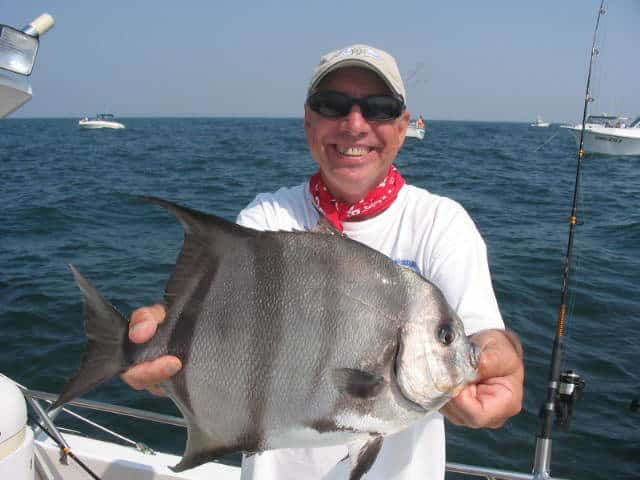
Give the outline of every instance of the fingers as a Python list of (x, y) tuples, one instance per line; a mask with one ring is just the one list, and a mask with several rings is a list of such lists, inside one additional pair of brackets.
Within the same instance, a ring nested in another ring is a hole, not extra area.
[(474, 399), (477, 397), (477, 386), (474, 384), (469, 385), (440, 409), (440, 411), (452, 424), (460, 426), (466, 426), (472, 428), (480, 428), (475, 424), (473, 415), (466, 412), (471, 411), (477, 411), (480, 407), (479, 403)]
[(522, 404), (516, 398), (514, 385), (507, 381), (493, 384), (470, 385), (440, 410), (452, 423), (473, 428), (498, 428), (503, 426), (509, 418), (519, 413)]
[[(169, 379), (179, 371), (182, 367), (180, 359), (174, 356), (167, 355), (137, 365), (130, 368), (121, 375), (122, 380), (136, 390), (146, 389), (156, 395), (166, 396), (166, 392), (161, 388), (159, 384)], [(156, 304), (151, 306), (139, 308), (133, 312), (130, 322), (129, 333), (129, 340), (134, 343), (144, 343), (148, 341), (155, 335), (158, 325), (165, 321), (166, 311), (164, 305)]]
[(133, 312), (130, 322), (129, 333), (129, 338), (132, 343), (145, 343), (151, 339), (155, 333), (158, 325), (164, 321), (166, 314), (165, 306), (161, 304), (156, 304), (151, 306), (139, 308)]
[(134, 389), (139, 390), (146, 389), (155, 394), (162, 395), (166, 395), (163, 390), (159, 387), (160, 383), (169, 379), (179, 371), (182, 366), (181, 362), (177, 357), (166, 355), (153, 360), (142, 363), (132, 367), (122, 374), (121, 378)]
[(472, 341), (480, 347), (481, 353), (479, 363), (479, 380), (512, 375), (519, 370), (523, 370), (523, 350), (520, 342), (516, 334), (510, 331), (496, 330), (487, 330), (478, 333), (472, 337)]
[(160, 386), (158, 385), (154, 385), (156, 386), (151, 386), (146, 389), (147, 391), (156, 396), (165, 397), (167, 396), (167, 392)]
[(516, 334), (510, 331), (494, 330), (485, 348), (481, 354), (479, 372), (480, 380), (479, 385), (478, 398), (482, 400), (487, 411), (494, 410), (502, 416), (497, 417), (505, 420), (521, 411), (524, 394), (524, 379), (525, 375), (523, 357), (523, 348)]

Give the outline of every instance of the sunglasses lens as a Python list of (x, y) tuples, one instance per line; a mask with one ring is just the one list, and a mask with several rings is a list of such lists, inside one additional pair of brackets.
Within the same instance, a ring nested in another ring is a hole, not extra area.
[(366, 98), (361, 102), (361, 106), (364, 116), (369, 120), (386, 121), (398, 118), (402, 113), (402, 102), (397, 98), (389, 96), (372, 96)]
[(310, 109), (322, 116), (328, 118), (338, 118), (343, 117), (349, 114), (354, 104), (359, 104), (363, 115), (367, 120), (382, 121), (389, 121), (397, 118), (402, 114), (403, 108), (403, 102), (397, 98), (386, 95), (381, 95), (366, 97), (362, 99), (356, 99), (340, 92), (324, 91), (317, 92), (308, 97), (308, 104)]
[(336, 92), (318, 92), (310, 96), (308, 100), (309, 107), (315, 112), (324, 117), (331, 118), (337, 118), (345, 116), (349, 113), (353, 104), (350, 98), (346, 95)]

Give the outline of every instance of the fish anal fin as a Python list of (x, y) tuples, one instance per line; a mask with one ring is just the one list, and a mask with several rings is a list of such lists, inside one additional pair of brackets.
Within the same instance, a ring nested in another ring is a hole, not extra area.
[(356, 398), (366, 399), (376, 397), (382, 390), (386, 384), (384, 377), (378, 374), (357, 369), (347, 368), (340, 368), (333, 371), (333, 378), (337, 389), (341, 392)]
[(169, 469), (177, 473), (200, 466), (201, 465), (218, 459), (226, 455), (237, 451), (237, 449), (228, 449), (224, 448), (220, 449), (212, 448), (212, 449), (196, 452), (183, 456), (182, 460), (176, 465), (172, 467), (170, 465)]
[(194, 421), (186, 417), (187, 425), (188, 438), (186, 449), (180, 462), (173, 467), (168, 467), (175, 472), (181, 472), (220, 458), (228, 454), (240, 451), (241, 447), (233, 445), (223, 445), (215, 441), (205, 432), (196, 426)]
[(359, 443), (349, 445), (349, 456), (352, 466), (349, 478), (349, 480), (359, 480), (370, 470), (376, 459), (381, 449), (383, 442), (383, 437), (379, 435), (370, 439), (363, 444)]

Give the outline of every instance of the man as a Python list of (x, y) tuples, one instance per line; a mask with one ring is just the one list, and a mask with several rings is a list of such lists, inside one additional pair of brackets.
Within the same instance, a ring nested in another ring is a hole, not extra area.
[[(496, 428), (521, 410), (524, 375), (521, 346), (516, 336), (505, 330), (491, 284), (484, 243), (473, 222), (461, 206), (454, 201), (406, 184), (393, 163), (403, 143), (410, 116), (406, 108), (406, 92), (395, 60), (384, 51), (365, 45), (354, 45), (323, 56), (312, 77), (305, 106), (305, 131), (313, 158), (319, 165), (319, 172), (302, 185), (259, 196), (238, 215), (238, 223), (261, 230), (287, 230), (313, 228), (322, 214), (348, 236), (382, 252), (402, 264), (415, 269), (438, 286), (464, 323), (467, 334), (475, 334), (475, 343), (482, 346), (479, 378), (440, 410), (451, 422), (475, 428), (486, 427)], [(443, 415), (434, 413), (412, 427), (386, 438), (377, 459), (365, 479), (440, 479), (444, 477), (445, 451)], [(339, 462), (348, 453), (345, 445), (311, 449), (286, 449), (269, 451), (243, 459), (243, 480), (347, 478), (348, 462)], [(164, 357), (129, 369), (122, 378), (134, 388), (146, 388), (155, 393), (163, 394), (158, 385), (180, 369), (180, 360), (174, 357)], [(131, 318), (130, 339), (137, 343), (149, 340), (164, 317), (164, 306), (156, 305), (136, 310)]]

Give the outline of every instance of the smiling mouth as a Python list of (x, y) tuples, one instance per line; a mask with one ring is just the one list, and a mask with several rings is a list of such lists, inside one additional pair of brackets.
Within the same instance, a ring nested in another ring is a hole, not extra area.
[(337, 145), (336, 144), (336, 148), (339, 154), (350, 157), (360, 157), (365, 155), (369, 153), (373, 148), (362, 146), (355, 146), (345, 147)]

